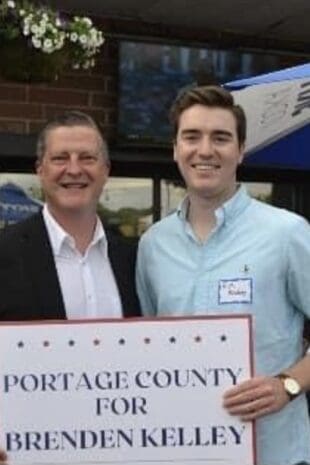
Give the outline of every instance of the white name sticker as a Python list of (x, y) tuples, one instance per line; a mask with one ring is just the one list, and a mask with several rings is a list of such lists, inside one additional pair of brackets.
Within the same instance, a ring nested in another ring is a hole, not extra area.
[(235, 279), (224, 279), (219, 281), (218, 294), (218, 300), (219, 304), (242, 303), (252, 303), (253, 293), (253, 282), (252, 278), (237, 278)]

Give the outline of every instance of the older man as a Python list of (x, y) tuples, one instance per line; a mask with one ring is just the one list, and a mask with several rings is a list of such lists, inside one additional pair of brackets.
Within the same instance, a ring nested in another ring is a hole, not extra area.
[(84, 113), (71, 111), (47, 123), (39, 136), (37, 146), (37, 173), (40, 179), (45, 199), (45, 204), (42, 212), (16, 225), (6, 228), (0, 235), (0, 279), (1, 285), (0, 320), (69, 319), (133, 316), (140, 312), (136, 296), (134, 282), (135, 248), (111, 235), (97, 216), (96, 210), (99, 197), (108, 178), (110, 167), (107, 145), (94, 121)]

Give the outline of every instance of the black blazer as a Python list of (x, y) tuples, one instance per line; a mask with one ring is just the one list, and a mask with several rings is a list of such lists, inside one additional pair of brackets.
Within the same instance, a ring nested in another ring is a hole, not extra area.
[[(6, 228), (0, 232), (0, 320), (7, 321), (39, 320), (46, 319), (66, 319), (64, 303), (52, 251), (42, 214), (39, 213), (24, 221)], [(135, 271), (136, 247), (127, 243), (106, 231), (108, 243), (108, 251), (109, 257), (119, 291), (125, 317), (140, 316), (138, 300), (135, 289)]]

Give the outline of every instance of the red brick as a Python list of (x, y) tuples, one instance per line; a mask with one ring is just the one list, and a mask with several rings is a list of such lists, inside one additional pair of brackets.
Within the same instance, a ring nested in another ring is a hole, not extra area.
[(46, 120), (41, 120), (43, 121), (29, 121), (27, 125), (28, 127), (28, 133), (32, 134), (37, 133), (42, 129), (46, 122)]
[(99, 75), (95, 76), (91, 75), (85, 75), (76, 73), (71, 75), (67, 74), (53, 84), (57, 88), (80, 89), (86, 91), (96, 90), (99, 91), (104, 89), (104, 80), (103, 76)]
[(41, 119), (43, 115), (42, 114), (42, 106), (40, 105), (25, 103), (10, 103), (2, 102), (0, 106), (0, 117), (14, 118), (27, 119)]
[(25, 101), (26, 99), (26, 87), (22, 85), (9, 85), (1, 84), (0, 87), (0, 100), (5, 101)]
[[(69, 103), (67, 104), (62, 106), (58, 105), (46, 105), (44, 108), (44, 117), (48, 120), (57, 116), (65, 111), (71, 110), (72, 108)], [(91, 114), (92, 112), (90, 107), (82, 106), (78, 106), (80, 107), (74, 107), (74, 110), (77, 110)]]
[(74, 106), (83, 106), (87, 105), (88, 101), (88, 97), (87, 93), (80, 91), (71, 91), (67, 89), (45, 88), (31, 87), (29, 90), (29, 101), (39, 103), (37, 102), (43, 103), (50, 104), (48, 103), (57, 104), (64, 104)]
[(97, 59), (96, 65), (92, 70), (92, 75), (100, 75), (104, 76), (109, 75), (116, 75), (118, 67), (116, 62), (115, 61), (115, 60), (112, 61), (108, 59), (104, 59), (103, 57), (100, 57), (100, 59)]
[(112, 140), (116, 138), (116, 127), (107, 125), (102, 125), (101, 128), (102, 132), (107, 139), (108, 140)]
[(96, 121), (100, 126), (101, 127), (105, 124), (106, 120), (106, 113), (104, 109), (94, 109), (90, 108), (86, 110), (88, 114), (90, 114)]
[(110, 125), (116, 126), (117, 124), (117, 111), (115, 110), (107, 110), (106, 113), (106, 122)]
[(91, 93), (90, 104), (91, 106), (96, 107), (115, 107), (117, 104), (117, 96), (112, 94), (100, 93)]
[(16, 120), (12, 120), (0, 119), (0, 132), (13, 133), (22, 134), (26, 133), (26, 124), (24, 121)]
[(108, 77), (106, 78), (105, 79), (105, 91), (109, 93), (111, 92), (112, 93), (118, 94), (118, 81), (116, 78)]

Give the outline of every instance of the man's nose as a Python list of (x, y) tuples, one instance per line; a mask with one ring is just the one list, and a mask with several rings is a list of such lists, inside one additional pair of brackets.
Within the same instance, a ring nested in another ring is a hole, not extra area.
[(211, 138), (209, 136), (205, 135), (205, 136), (201, 138), (199, 148), (199, 153), (202, 155), (206, 155), (206, 156), (214, 154), (213, 153), (213, 146)]
[(70, 156), (70, 157), (68, 160), (66, 168), (67, 168), (67, 172), (74, 175), (79, 174), (81, 171), (81, 165), (78, 157), (74, 156)]

